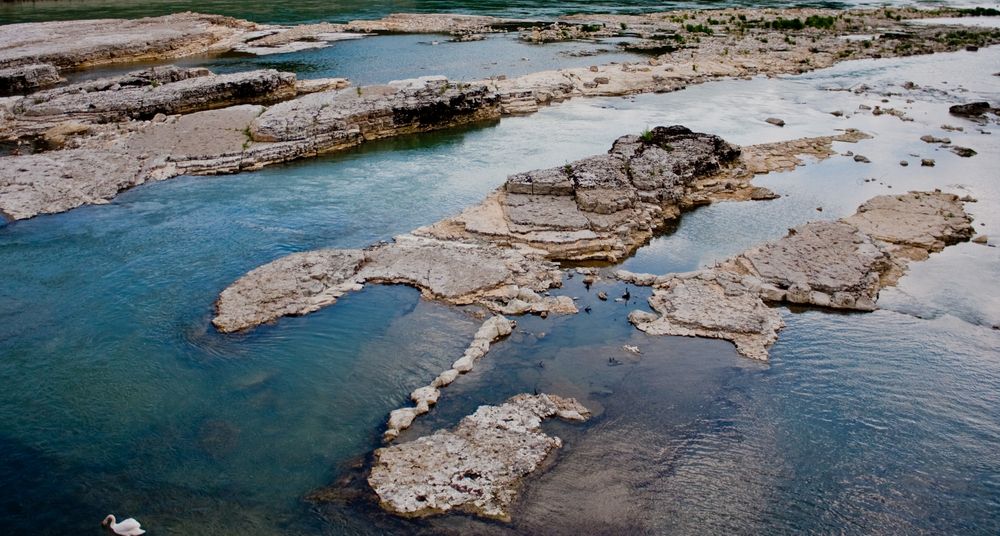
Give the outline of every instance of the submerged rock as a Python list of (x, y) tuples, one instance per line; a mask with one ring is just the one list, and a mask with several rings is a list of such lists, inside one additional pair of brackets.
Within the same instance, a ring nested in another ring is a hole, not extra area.
[(591, 413), (575, 400), (546, 394), (532, 395), (516, 395), (499, 406), (482, 406), (451, 430), (442, 430), (407, 443), (378, 449), (368, 482), (379, 498), (382, 508), (397, 515), (412, 517), (440, 514), (452, 511), (461, 511), (484, 517), (509, 521), (509, 507), (515, 499), (523, 478), (533, 473), (552, 451), (562, 446), (562, 441), (540, 431), (543, 419), (555, 417), (572, 421), (585, 421)]
[(417, 405), (412, 408), (401, 408), (391, 412), (383, 438), (386, 442), (393, 440), (404, 430), (410, 426), (415, 418), (430, 411), (430, 407), (436, 404), (440, 394), (440, 388), (449, 385), (461, 374), (471, 371), (474, 367), (477, 361), (488, 353), (493, 342), (510, 334), (517, 323), (502, 316), (498, 315), (485, 321), (477, 331), (472, 342), (461, 358), (456, 361), (451, 368), (439, 375), (430, 385), (419, 388), (411, 393), (410, 398)]
[(948, 245), (969, 239), (973, 233), (971, 221), (957, 196), (938, 192), (911, 192), (906, 194), (876, 197), (863, 204), (854, 215), (837, 221), (812, 222), (792, 229), (786, 237), (751, 249), (714, 267), (696, 272), (657, 277), (649, 304), (658, 315), (635, 310), (628, 318), (639, 329), (650, 334), (686, 335), (719, 338), (732, 341), (743, 356), (764, 360), (783, 323), (777, 312), (764, 302), (778, 302), (863, 311), (875, 310), (879, 289), (897, 282), (909, 261), (922, 259)]

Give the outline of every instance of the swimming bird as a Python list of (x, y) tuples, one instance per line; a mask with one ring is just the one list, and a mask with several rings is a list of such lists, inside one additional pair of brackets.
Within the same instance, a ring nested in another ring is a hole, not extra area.
[(115, 521), (117, 520), (113, 514), (105, 517), (101, 524), (112, 534), (120, 536), (138, 536), (147, 532), (141, 528), (140, 523), (133, 518), (128, 518), (119, 523)]
[(627, 286), (625, 292), (622, 296), (622, 298), (626, 301), (627, 301), (632, 297)]

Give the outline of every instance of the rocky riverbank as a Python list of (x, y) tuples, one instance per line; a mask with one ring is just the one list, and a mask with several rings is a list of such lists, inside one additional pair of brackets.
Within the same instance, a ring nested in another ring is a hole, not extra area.
[[(0, 137), (23, 144), (12, 156), (0, 157), (0, 212), (13, 220), (67, 210), (83, 204), (107, 202), (123, 190), (139, 184), (185, 174), (231, 173), (333, 151), (375, 139), (536, 111), (537, 107), (577, 96), (603, 96), (679, 90), (690, 84), (728, 77), (796, 73), (855, 58), (873, 58), (937, 52), (992, 44), (1000, 40), (1000, 31), (905, 24), (906, 19), (962, 13), (960, 11), (889, 10), (747, 10), (683, 11), (627, 17), (595, 15), (563, 21), (597, 37), (617, 32), (670, 44), (647, 62), (541, 72), (517, 78), (454, 84), (440, 77), (348, 89), (345, 79), (300, 81), (290, 74), (269, 70), (217, 76), (203, 70), (161, 67), (120, 77), (50, 89), (27, 96), (0, 99)], [(341, 31), (506, 31), (518, 28), (518, 21), (450, 15), (401, 15), (340, 26), (323, 24), (289, 28), (263, 27), (245, 21), (189, 13), (134, 21), (72, 21), (0, 27), (0, 68), (11, 70), (5, 84), (21, 88), (58, 83), (58, 70), (121, 61), (171, 58), (198, 52), (235, 49), (239, 46), (280, 47)], [(841, 39), (852, 32), (872, 32), (872, 39), (861, 41)], [(107, 162), (102, 173), (89, 173), (94, 162)], [(520, 21), (526, 32), (537, 29), (536, 21)]]
[(504, 315), (563, 313), (578, 312), (570, 297), (547, 296), (547, 290), (561, 286), (562, 274), (555, 261), (588, 259), (616, 262), (629, 254), (685, 209), (717, 200), (774, 198), (773, 193), (749, 184), (755, 173), (785, 170), (796, 165), (799, 154), (823, 158), (831, 155), (833, 141), (853, 141), (865, 136), (859, 132), (739, 148), (713, 135), (695, 133), (681, 126), (658, 127), (640, 136), (619, 137), (607, 154), (576, 161), (562, 167), (513, 175), (483, 202), (454, 217), (364, 250), (323, 250), (293, 254), (255, 269), (223, 291), (216, 304), (217, 314), (212, 323), (222, 332), (242, 331), (287, 315), (302, 315), (334, 303), (346, 292), (359, 289), (364, 283), (401, 283), (418, 287), (425, 297), (455, 304), (476, 304)]
[(732, 341), (740, 353), (750, 358), (767, 360), (769, 346), (775, 341), (783, 323), (778, 312), (765, 304), (805, 304), (825, 308), (864, 311), (874, 311), (880, 289), (895, 284), (910, 261), (923, 259), (949, 245), (968, 240), (975, 234), (959, 196), (938, 192), (912, 192), (901, 195), (876, 197), (863, 204), (853, 216), (834, 221), (811, 222), (790, 230), (786, 237), (754, 248), (709, 268), (689, 273), (654, 276), (646, 274), (619, 273), (619, 278), (634, 284), (648, 284), (656, 290), (648, 302), (656, 314), (635, 310), (628, 317), (638, 329), (653, 335), (681, 335), (719, 338)]

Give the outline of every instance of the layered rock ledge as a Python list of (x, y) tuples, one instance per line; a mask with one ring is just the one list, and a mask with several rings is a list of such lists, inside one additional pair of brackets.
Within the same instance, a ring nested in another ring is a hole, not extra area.
[(518, 245), (544, 251), (548, 258), (556, 260), (590, 260), (617, 262), (629, 255), (687, 209), (719, 200), (772, 199), (776, 194), (750, 183), (755, 174), (787, 170), (803, 163), (799, 156), (809, 155), (819, 159), (831, 156), (833, 141), (853, 142), (868, 136), (855, 130), (837, 136), (810, 138), (740, 148), (726, 142), (717, 136), (693, 132), (683, 126), (655, 127), (641, 136), (625, 136), (616, 140), (608, 153), (579, 160), (559, 167), (511, 175), (504, 185), (483, 202), (439, 223), (415, 230), (414, 234), (446, 240), (480, 240)]
[(538, 311), (576, 313), (576, 307), (568, 297), (547, 297), (538, 294), (561, 284), (561, 273), (555, 264), (545, 260), (536, 252), (487, 244), (440, 240), (403, 234), (392, 243), (376, 245), (366, 250), (322, 250), (289, 255), (251, 271), (222, 292), (216, 303), (217, 314), (212, 323), (222, 332), (233, 332), (253, 327), (287, 315), (302, 315), (334, 303), (346, 292), (360, 289), (365, 283), (406, 284), (420, 289), (424, 297), (458, 305), (475, 303), (501, 313), (514, 300), (527, 296)]
[(251, 22), (222, 16), (200, 14), (187, 12), (158, 17), (135, 19), (103, 19), (47, 22), (4, 25), (0, 31), (0, 67), (12, 67), (31, 64), (48, 64), (60, 69), (72, 69), (123, 62), (150, 61), (169, 59), (201, 53), (226, 51), (242, 40), (247, 32), (257, 29), (257, 25)]
[(520, 394), (497, 406), (482, 406), (450, 430), (442, 430), (407, 443), (378, 449), (368, 481), (384, 509), (400, 516), (417, 517), (460, 511), (488, 518), (510, 521), (509, 508), (516, 498), (522, 480), (536, 470), (551, 453), (562, 446), (561, 439), (544, 434), (540, 428), (543, 420), (554, 417), (579, 422), (589, 419), (590, 412), (575, 400), (546, 394), (532, 395)]
[(453, 304), (477, 304), (499, 314), (570, 314), (578, 311), (570, 297), (545, 295), (549, 289), (561, 286), (562, 273), (555, 261), (586, 259), (616, 261), (631, 253), (685, 208), (718, 200), (771, 198), (774, 194), (749, 184), (755, 172), (786, 169), (800, 162), (795, 155), (829, 156), (834, 140), (852, 141), (865, 135), (857, 132), (745, 148), (751, 160), (743, 160), (740, 149), (713, 135), (695, 133), (681, 126), (658, 127), (641, 136), (620, 137), (607, 154), (578, 160), (563, 167), (516, 174), (483, 202), (453, 217), (395, 238), (393, 243), (376, 245), (366, 250), (323, 250), (292, 254), (251, 271), (220, 293), (213, 323), (222, 332), (240, 331), (289, 315), (302, 315), (334, 303), (340, 296), (367, 283), (399, 283), (418, 287), (425, 297)]
[(651, 284), (655, 290), (648, 303), (656, 314), (636, 310), (628, 318), (639, 329), (652, 335), (677, 335), (719, 338), (732, 341), (743, 356), (766, 361), (768, 352), (783, 324), (779, 312), (764, 303), (808, 304), (825, 308), (865, 311), (875, 310), (880, 288), (896, 283), (909, 261), (924, 259), (948, 245), (969, 240), (975, 232), (958, 196), (935, 191), (876, 197), (863, 204), (853, 216), (834, 221), (811, 222), (790, 230), (786, 237), (754, 248), (709, 268), (690, 273), (656, 276), (624, 272), (619, 277), (636, 284)]
[[(62, 150), (0, 158), (0, 211), (15, 220), (62, 211), (84, 204), (108, 202), (121, 191), (152, 180), (162, 180), (184, 174), (216, 174), (258, 169), (265, 165), (333, 151), (374, 139), (499, 118), (499, 98), (481, 86), (452, 84), (441, 76), (397, 82), (389, 85), (318, 91), (268, 107), (244, 104), (279, 101), (304, 91), (291, 74), (267, 70), (227, 75), (198, 75), (170, 83), (154, 84), (141, 88), (119, 83), (80, 96), (60, 89), (21, 99), (7, 109), (7, 121), (0, 121), (0, 132), (15, 132), (58, 139)], [(102, 173), (80, 173), (80, 161), (111, 161)], [(139, 119), (121, 123), (96, 124), (127, 116)], [(323, 82), (342, 88), (336, 80)], [(138, 73), (128, 79), (143, 79)]]

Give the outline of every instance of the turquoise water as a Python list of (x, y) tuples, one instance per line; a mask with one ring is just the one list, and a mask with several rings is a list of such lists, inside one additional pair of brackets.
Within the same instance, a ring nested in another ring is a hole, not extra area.
[[(616, 45), (620, 38), (597, 43), (572, 42), (535, 45), (521, 41), (513, 34), (492, 35), (481, 41), (458, 43), (448, 42), (449, 36), (433, 35), (391, 35), (337, 42), (328, 47), (274, 55), (257, 56), (246, 54), (233, 54), (191, 57), (166, 63), (189, 67), (207, 67), (218, 74), (268, 68), (296, 73), (299, 78), (345, 77), (355, 85), (382, 84), (390, 81), (432, 75), (444, 75), (453, 80), (480, 80), (499, 75), (514, 77), (534, 72), (569, 67), (581, 67), (604, 63), (646, 61), (648, 56), (620, 51)], [(67, 77), (71, 82), (125, 73), (164, 62), (154, 64), (144, 63), (121, 64), (113, 67), (69, 73)], [(580, 53), (594, 54), (583, 57)]]
[[(184, 11), (220, 14), (266, 23), (297, 23), (322, 21), (343, 22), (360, 19), (373, 19), (397, 12), (448, 12), (520, 18), (549, 18), (572, 13), (637, 13), (678, 9), (700, 9), (739, 6), (751, 7), (756, 6), (778, 7), (799, 6), (831, 7), (836, 8), (893, 4), (943, 5), (947, 2), (933, 1), (915, 2), (854, 0), (832, 1), (732, 0), (724, 2), (704, 0), (685, 0), (662, 2), (640, 0), (626, 3), (603, 0), (576, 0), (560, 2), (549, 2), (537, 0), (505, 1), (447, 1), (437, 0), (383, 1), (339, 0), (332, 2), (325, 0), (302, 0), (292, 3), (264, 2), (247, 2), (236, 0), (148, 0), (141, 2), (126, 0), (33, 0), (0, 3), (0, 23), (30, 22), (92, 18), (130, 18), (161, 15)], [(991, 5), (988, 1), (971, 0), (961, 5)]]
[[(726, 342), (642, 335), (626, 324), (627, 311), (642, 306), (647, 292), (633, 287), (631, 304), (598, 301), (597, 290), (620, 296), (626, 287), (604, 281), (587, 291), (575, 277), (561, 291), (594, 309), (571, 317), (522, 318), (512, 339), (498, 344), (476, 371), (446, 389), (438, 408), (402, 439), (452, 424), (479, 405), (533, 389), (581, 397), (597, 414), (589, 425), (551, 425), (567, 442), (554, 467), (529, 483), (510, 527), (460, 516), (409, 522), (381, 514), (369, 497), (316, 505), (304, 497), (335, 482), (375, 448), (387, 413), (459, 356), (478, 324), (469, 311), (422, 301), (413, 288), (372, 286), (306, 318), (286, 318), (243, 335), (221, 336), (208, 325), (217, 293), (244, 272), (284, 254), (320, 247), (360, 247), (433, 221), (475, 203), (513, 172), (557, 165), (606, 150), (613, 138), (654, 125), (680, 123), (744, 144), (828, 133), (850, 125), (874, 133), (874, 139), (836, 148), (869, 155), (871, 166), (838, 157), (757, 181), (785, 196), (774, 202), (718, 204), (688, 213), (673, 233), (655, 239), (624, 264), (630, 269), (663, 272), (700, 267), (810, 219), (840, 217), (874, 195), (937, 187), (969, 193), (981, 201), (969, 206), (984, 233), (1000, 236), (1000, 186), (996, 181), (1000, 133), (947, 116), (947, 105), (960, 98), (1000, 100), (1000, 77), (987, 76), (1000, 61), (997, 48), (971, 53), (880, 62), (852, 62), (818, 73), (784, 79), (719, 82), (665, 95), (570, 101), (527, 117), (381, 142), (319, 159), (222, 177), (185, 177), (130, 190), (111, 203), (0, 226), (0, 500), (0, 528), (6, 533), (96, 534), (105, 513), (136, 517), (156, 534), (585, 533), (745, 533), (752, 532), (996, 534), (1000, 529), (1000, 336), (999, 249), (962, 244), (915, 266), (899, 287), (882, 292), (883, 312), (849, 315), (781, 309), (787, 323), (767, 365), (741, 359)], [(953, 92), (886, 97), (828, 91), (862, 82), (898, 94), (902, 80)], [(834, 118), (832, 109), (855, 110), (860, 103), (905, 107), (915, 122), (867, 115)], [(947, 135), (980, 153), (966, 160), (918, 140), (924, 134)], [(937, 159), (936, 168), (920, 168), (910, 153)], [(644, 349), (639, 359), (620, 352), (623, 343)], [(942, 123), (965, 125), (965, 133), (943, 133)], [(786, 119), (783, 130), (762, 122), (771, 115)], [(609, 368), (608, 356), (626, 363)]]

